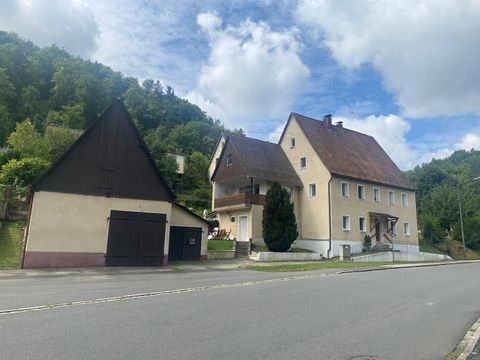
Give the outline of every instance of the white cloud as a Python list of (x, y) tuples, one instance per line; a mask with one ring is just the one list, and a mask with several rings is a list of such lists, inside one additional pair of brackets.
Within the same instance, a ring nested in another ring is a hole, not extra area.
[(98, 32), (98, 28), (92, 13), (88, 7), (78, 0), (5, 0), (0, 3), (0, 29), (3, 30), (16, 32), (21, 36), (41, 46), (47, 46), (55, 44), (76, 55), (87, 56), (91, 55), (96, 49), (96, 39)]
[(470, 149), (480, 150), (480, 136), (477, 132), (477, 134), (473, 133), (468, 133), (463, 136), (461, 140), (457, 145), (457, 149), (459, 149), (472, 150)]
[[(244, 21), (236, 27), (231, 25), (220, 27), (222, 20), (212, 13), (202, 13), (197, 17), (197, 22), (207, 34), (209, 38), (210, 52), (208, 62), (202, 67), (197, 86), (189, 95), (188, 99), (194, 101), (194, 95), (198, 95), (214, 104), (224, 112), (225, 117), (221, 119), (229, 126), (248, 128), (250, 124), (280, 116), (284, 118), (294, 100), (301, 92), (301, 84), (309, 77), (310, 71), (302, 62), (299, 56), (302, 47), (297, 40), (297, 31), (293, 28), (277, 31), (272, 30), (268, 24), (249, 20)], [(253, 127), (258, 128), (258, 123)]]
[(353, 69), (365, 63), (370, 63), (381, 73), (386, 87), (393, 93), (406, 116), (415, 117), (426, 117), (443, 115), (480, 114), (480, 73), (477, 68), (480, 61), (480, 3), (476, 0), (453, 1), (449, 0), (391, 0), (377, 1), (301, 0), (296, 11), (297, 20), (313, 29), (321, 40), (320, 46), (326, 46), (337, 61), (348, 68)]

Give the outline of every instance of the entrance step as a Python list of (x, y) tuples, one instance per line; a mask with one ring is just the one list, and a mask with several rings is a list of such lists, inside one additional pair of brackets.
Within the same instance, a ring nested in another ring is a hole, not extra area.
[(250, 242), (246, 241), (236, 241), (235, 252), (235, 257), (237, 258), (244, 257), (248, 257), (250, 253)]
[(372, 252), (381, 252), (390, 251), (391, 249), (390, 245), (389, 244), (381, 243), (376, 243), (371, 249)]

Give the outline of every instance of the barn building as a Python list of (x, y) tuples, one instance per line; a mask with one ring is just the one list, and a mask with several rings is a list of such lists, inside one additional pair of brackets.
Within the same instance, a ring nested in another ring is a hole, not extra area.
[(169, 260), (191, 260), (205, 258), (207, 253), (208, 222), (175, 202), (175, 196), (165, 182), (135, 125), (121, 100), (117, 100), (84, 132), (59, 161), (55, 163), (33, 187), (23, 262), (23, 268), (56, 267), (146, 266), (166, 265)]

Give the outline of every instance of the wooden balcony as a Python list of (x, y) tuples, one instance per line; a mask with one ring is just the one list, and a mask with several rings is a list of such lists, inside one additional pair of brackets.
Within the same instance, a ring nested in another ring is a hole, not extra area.
[(265, 195), (255, 194), (247, 192), (248, 193), (240, 193), (226, 196), (219, 198), (214, 199), (214, 210), (225, 209), (233, 209), (248, 208), (252, 205), (265, 205)]

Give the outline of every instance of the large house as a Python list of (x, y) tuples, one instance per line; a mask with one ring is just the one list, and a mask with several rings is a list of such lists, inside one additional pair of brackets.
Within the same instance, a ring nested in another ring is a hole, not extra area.
[(188, 260), (205, 258), (207, 253), (208, 222), (175, 202), (175, 196), (166, 184), (123, 103), (118, 99), (86, 130), (57, 163), (53, 165), (34, 186), (27, 231), (23, 263), (23, 268), (48, 267), (102, 266), (136, 266), (165, 265), (170, 260)]
[(219, 141), (211, 160), (209, 173), (213, 186), (213, 210), (217, 211), (221, 228), (231, 231), (231, 236), (240, 241), (262, 242), (262, 213), (266, 193), (271, 183), (277, 181), (290, 192), (298, 225), (299, 236), (296, 242), (297, 246), (317, 252), (328, 258), (338, 256), (341, 245), (350, 245), (353, 253), (362, 252), (365, 236), (369, 236), (374, 246), (409, 252), (419, 252), (414, 188), (373, 137), (344, 128), (341, 122), (332, 125), (332, 116), (325, 116), (322, 121), (291, 112), (278, 144), (234, 135), (223, 135)]

